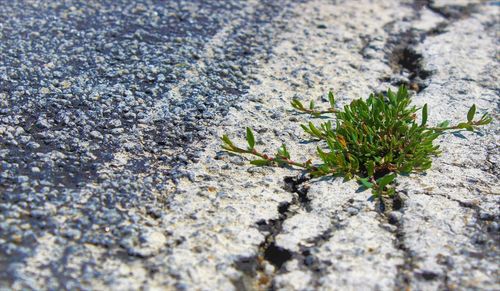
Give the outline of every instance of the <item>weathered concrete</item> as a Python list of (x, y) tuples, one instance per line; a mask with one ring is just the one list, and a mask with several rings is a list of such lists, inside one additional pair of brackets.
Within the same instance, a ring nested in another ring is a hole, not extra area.
[[(498, 4), (484, 1), (311, 1), (299, 2), (251, 1), (204, 6), (196, 1), (182, 2), (179, 7), (150, 2), (127, 6), (123, 15), (114, 13), (120, 4), (104, 5), (107, 13), (95, 14), (101, 7), (94, 2), (61, 4), (60, 8), (40, 6), (22, 9), (24, 4), (14, 2), (0, 9), (0, 14), (13, 20), (0, 22), (0, 51), (7, 56), (0, 62), (2, 193), (0, 221), (1, 241), (0, 286), (9, 289), (104, 289), (253, 290), (399, 290), (500, 289), (499, 274), (498, 99)], [(218, 137), (225, 132), (243, 145), (245, 125), (254, 128), (258, 147), (273, 151), (285, 142), (296, 160), (304, 160), (315, 154), (315, 143), (305, 143), (300, 124), (309, 118), (289, 111), (292, 97), (326, 104), (325, 93), (332, 88), (340, 106), (360, 97), (404, 83), (414, 90), (414, 104), (429, 103), (431, 123), (462, 120), (470, 104), (475, 103), (481, 112), (490, 112), (496, 120), (479, 133), (446, 134), (438, 140), (443, 152), (425, 174), (398, 178), (397, 190), (401, 199), (383, 214), (368, 192), (359, 192), (357, 183), (327, 178), (311, 180), (298, 170), (249, 166), (246, 158), (221, 152)], [(80, 44), (60, 56), (45, 32), (26, 23), (44, 27), (34, 13), (37, 9), (54, 17), (48, 28), (61, 28), (63, 37)], [(78, 36), (92, 18), (105, 22), (106, 18), (136, 20), (137, 30), (109, 32), (99, 27)], [(112, 75), (110, 81), (90, 71), (91, 64), (64, 70), (72, 62), (71, 54), (81, 54), (81, 62), (96, 54), (104, 61), (99, 67)], [(14, 60), (20, 53), (31, 66), (46, 52), (46, 70), (30, 77), (30, 67)], [(24, 41), (22, 32), (39, 34)], [(197, 14), (199, 22), (182, 22)], [(140, 54), (124, 50), (132, 44)], [(91, 51), (102, 43), (104, 51)], [(52, 70), (64, 72), (59, 78)]]

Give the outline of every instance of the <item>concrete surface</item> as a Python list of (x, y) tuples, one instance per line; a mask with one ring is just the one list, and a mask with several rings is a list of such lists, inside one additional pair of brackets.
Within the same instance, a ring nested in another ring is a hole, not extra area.
[[(498, 55), (499, 3), (494, 1), (283, 1), (128, 1), (11, 1), (0, 4), (0, 211), (0, 288), (7, 290), (299, 290), (500, 290), (498, 149), (499, 69)], [(302, 161), (314, 155), (315, 143), (305, 143), (300, 124), (309, 118), (291, 111), (289, 104), (293, 97), (326, 105), (325, 93), (332, 88), (340, 105), (399, 84), (409, 85), (416, 105), (430, 104), (429, 122), (461, 121), (472, 103), (495, 119), (479, 133), (446, 133), (437, 142), (444, 152), (427, 172), (398, 178), (398, 199), (382, 213), (379, 205), (371, 200), (369, 191), (359, 192), (357, 183), (328, 178), (312, 180), (298, 170), (249, 166), (246, 158), (221, 152), (219, 138), (224, 132), (243, 145), (245, 125), (254, 128), (258, 147), (272, 152), (285, 141), (294, 157)]]

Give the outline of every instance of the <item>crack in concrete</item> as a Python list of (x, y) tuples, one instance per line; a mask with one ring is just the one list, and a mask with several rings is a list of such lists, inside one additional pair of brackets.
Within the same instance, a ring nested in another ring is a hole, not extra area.
[[(278, 208), (279, 215), (278, 219), (266, 221), (262, 220), (257, 223), (259, 230), (267, 233), (256, 256), (242, 259), (235, 263), (236, 268), (241, 271), (248, 277), (244, 280), (236, 282), (235, 286), (239, 290), (260, 289), (276, 290), (274, 279), (276, 275), (284, 272), (283, 267), (286, 262), (292, 259), (298, 260), (300, 269), (310, 270), (312, 274), (312, 285), (318, 287), (321, 276), (325, 273), (324, 263), (315, 255), (315, 251), (333, 237), (335, 231), (345, 228), (347, 224), (338, 215), (346, 210), (355, 200), (351, 199), (336, 212), (331, 220), (332, 226), (318, 236), (308, 241), (308, 246), (300, 246), (300, 252), (294, 252), (275, 245), (276, 237), (283, 231), (283, 223), (289, 218), (295, 215), (297, 207), (304, 208), (308, 213), (312, 211), (311, 201), (307, 194), (309, 187), (303, 184), (311, 179), (304, 175), (296, 177), (284, 177), (285, 189), (291, 193), (297, 194), (291, 201), (282, 203)], [(421, 17), (421, 10), (425, 7), (447, 19), (427, 31), (423, 31), (412, 28), (399, 32), (394, 32), (396, 22), (389, 23), (383, 28), (389, 33), (389, 38), (384, 47), (386, 51), (386, 58), (395, 73), (390, 77), (383, 78), (382, 81), (388, 81), (397, 86), (404, 84), (418, 93), (427, 87), (427, 80), (433, 73), (423, 68), (423, 56), (414, 48), (420, 43), (424, 41), (427, 36), (437, 35), (445, 32), (446, 27), (456, 21), (470, 16), (476, 5), (472, 4), (465, 6), (450, 5), (441, 7), (435, 6), (433, 1), (425, 0), (415, 0), (412, 6), (415, 11), (415, 16), (404, 21), (413, 22)], [(441, 276), (444, 288), (450, 289), (448, 272), (451, 267), (443, 261), (447, 268), (442, 276), (437, 273), (426, 271), (415, 275), (417, 257), (405, 241), (405, 226), (403, 220), (405, 210), (404, 199), (397, 193), (394, 198), (385, 198), (377, 199), (377, 210), (382, 216), (381, 222), (388, 223), (396, 227), (388, 231), (394, 235), (394, 246), (402, 252), (404, 263), (398, 266), (395, 285), (399, 289), (408, 290), (411, 286), (412, 280), (417, 277), (427, 280), (434, 280)], [(474, 209), (478, 221), (480, 221), (480, 208), (476, 205), (440, 194), (435, 194), (447, 198), (464, 207)], [(371, 39), (365, 36), (360, 54), (365, 57), (365, 49), (369, 48)], [(396, 211), (402, 214), (397, 220), (391, 215)], [(399, 79), (394, 79), (395, 74)], [(273, 266), (272, 270), (267, 266)], [(388, 228), (381, 226), (384, 230)]]
[[(315, 255), (315, 251), (320, 248), (331, 239), (336, 231), (346, 228), (348, 224), (344, 219), (340, 218), (339, 214), (342, 212), (348, 212), (347, 209), (353, 205), (355, 199), (351, 198), (341, 206), (340, 210), (335, 211), (331, 219), (330, 220), (331, 226), (319, 235), (307, 241), (308, 246), (300, 246), (300, 253), (293, 257), (301, 263), (301, 267), (311, 271), (312, 275), (312, 285), (316, 288), (320, 286), (319, 280), (325, 273), (325, 268), (322, 268), (325, 264), (329, 266), (332, 263), (323, 261)], [(357, 215), (358, 213), (350, 215), (351, 217)]]
[(402, 252), (404, 261), (403, 264), (397, 266), (397, 270), (395, 286), (397, 286), (397, 289), (404, 290), (408, 290), (411, 285), (412, 276), (415, 268), (414, 256), (409, 248), (405, 243), (404, 223), (400, 223), (397, 227), (394, 233), (395, 239), (394, 244), (396, 248)]
[(477, 6), (477, 4), (472, 3), (465, 6), (455, 5), (448, 5), (439, 7), (434, 4), (434, 1), (428, 0), (425, 6), (430, 10), (440, 15), (450, 21), (455, 21), (469, 17), (475, 10)]
[(477, 204), (469, 202), (465, 202), (449, 197), (447, 198), (456, 202), (461, 206), (473, 210), (475, 222), (472, 227), (475, 232), (471, 237), (472, 243), (479, 250), (478, 254), (483, 258), (489, 256), (490, 254), (494, 256), (496, 255), (495, 249), (500, 246), (500, 233), (498, 227), (495, 227), (495, 223), (497, 226), (500, 222), (500, 216), (493, 214), (487, 212)]
[(303, 184), (311, 179), (306, 175), (302, 175), (297, 177), (285, 177), (284, 181), (285, 183), (285, 190), (291, 193), (295, 193), (298, 195), (297, 199), (300, 204), (305, 210), (309, 212), (312, 210), (310, 202), (311, 200), (307, 195), (309, 187)]
[[(422, 64), (423, 56), (415, 50), (415, 46), (422, 41), (426, 32), (420, 32), (414, 29), (410, 29), (399, 33), (391, 33), (394, 23), (390, 23), (383, 28), (391, 35), (385, 45), (386, 55), (393, 72), (397, 77), (391, 76), (382, 78), (382, 81), (387, 81), (396, 86), (405, 85), (418, 93), (427, 87), (427, 83), (425, 80), (431, 76), (432, 72), (424, 69)], [(416, 15), (415, 19), (419, 17)]]
[[(391, 82), (395, 85), (405, 84), (411, 89), (415, 90), (417, 94), (427, 86), (424, 80), (431, 76), (432, 72), (425, 70), (422, 63), (423, 59), (422, 55), (416, 51), (414, 47), (419, 43), (423, 42), (427, 36), (440, 34), (444, 32), (446, 27), (455, 21), (468, 17), (471, 13), (475, 5), (468, 5), (464, 7), (454, 5), (441, 7), (436, 7), (433, 1), (425, 0), (414, 0), (413, 6), (415, 13), (414, 17), (410, 21), (420, 18), (420, 10), (426, 7), (430, 10), (446, 18), (448, 22), (442, 22), (431, 29), (427, 31), (419, 31), (412, 28), (397, 34), (391, 33), (395, 23), (389, 23), (384, 28), (391, 36), (385, 46), (388, 52), (387, 57), (392, 67), (395, 74), (402, 76), (408, 76), (406, 80), (400, 79), (396, 82)], [(405, 210), (404, 201), (398, 193), (389, 208), (388, 206), (389, 200), (381, 199), (380, 209), (387, 222), (397, 227), (393, 233), (395, 239), (394, 242), (395, 247), (401, 251), (403, 255), (404, 263), (398, 266), (395, 285), (397, 289), (408, 290), (411, 286), (411, 281), (415, 275), (414, 271), (416, 267), (416, 256), (405, 242), (405, 228), (403, 219)], [(480, 207), (465, 202), (454, 199), (448, 196), (441, 195), (460, 204), (461, 206), (475, 209)], [(418, 275), (427, 280), (434, 280), (440, 275), (430, 272), (425, 272)], [(388, 209), (397, 210), (401, 213), (401, 217), (396, 219), (386, 212)], [(448, 277), (448, 271), (444, 271), (443, 282), (445, 288), (449, 290)], [(392, 81), (392, 77), (382, 79), (384, 81)]]
[(454, 5), (436, 6), (435, 0), (414, 0), (411, 5), (416, 11), (420, 11), (421, 9), (426, 8), (448, 20), (454, 21), (462, 19), (470, 16), (475, 10), (478, 4), (472, 3), (468, 4), (464, 6), (460, 5)]
[[(279, 217), (278, 219), (266, 221), (262, 220), (256, 223), (260, 231), (267, 233), (264, 240), (259, 247), (259, 251), (257, 255), (249, 258), (244, 258), (235, 263), (236, 268), (244, 273), (245, 277), (235, 283), (235, 287), (239, 290), (275, 290), (276, 288), (274, 280), (275, 276), (286, 272), (283, 268), (284, 264), (293, 259), (299, 262), (299, 268), (306, 270), (310, 270), (312, 274), (312, 279), (311, 286), (320, 287), (319, 279), (325, 274), (324, 264), (332, 264), (329, 262), (324, 262), (315, 255), (315, 250), (318, 249), (332, 237), (335, 231), (347, 228), (348, 222), (340, 217), (340, 213), (344, 212), (348, 212), (348, 208), (356, 201), (352, 198), (342, 205), (339, 210), (335, 211), (331, 219), (331, 226), (318, 236), (307, 241), (307, 246), (300, 245), (300, 252), (295, 252), (288, 250), (276, 245), (275, 241), (277, 236), (282, 232), (284, 222), (296, 214), (298, 206), (307, 211), (311, 211), (311, 201), (307, 194), (309, 187), (304, 184), (311, 179), (306, 175), (301, 175), (296, 177), (284, 177), (285, 184), (284, 188), (291, 193), (296, 193), (291, 202), (284, 202), (278, 207)], [(358, 214), (350, 214), (351, 217)], [(268, 267), (273, 265), (273, 269)]]
[[(463, 201), (449, 196), (445, 194), (422, 192), (420, 194), (432, 197), (439, 196), (456, 203), (461, 207), (468, 208), (474, 211), (474, 218), (477, 223), (470, 227), (477, 232), (471, 236), (472, 243), (479, 251), (474, 253), (470, 252), (470, 256), (475, 256), (482, 259), (491, 254), (495, 257), (495, 250), (500, 244), (499, 229), (492, 226), (493, 222), (497, 224), (500, 222), (500, 217), (495, 215), (485, 214), (480, 206), (472, 201)], [(448, 257), (438, 258), (438, 263), (444, 266), (443, 275), (428, 271), (424, 271), (418, 274), (414, 274), (416, 257), (412, 253), (412, 252), (404, 243), (404, 222), (395, 223), (389, 216), (388, 222), (392, 224), (396, 224), (397, 228), (395, 234), (396, 239), (395, 243), (398, 249), (402, 250), (405, 256), (405, 263), (398, 267), (397, 286), (404, 288), (411, 288), (411, 277), (418, 277), (429, 281), (434, 280), (440, 277), (443, 285), (443, 289), (452, 291), (453, 287), (449, 282), (449, 277), (448, 273), (453, 269)], [(404, 216), (404, 210), (401, 211)]]
[(415, 277), (420, 277), (426, 280), (432, 280), (436, 279), (439, 275), (433, 272), (427, 271), (418, 274), (414, 273), (417, 268), (416, 261), (418, 259), (410, 248), (406, 243), (405, 238), (405, 228), (403, 222), (399, 222), (395, 231), (394, 230), (394, 235), (395, 239), (394, 244), (397, 249), (400, 250), (403, 255), (403, 264), (397, 265), (397, 272), (395, 282), (396, 289), (404, 290), (408, 290), (411, 288), (412, 284), (411, 284)]
[[(395, 229), (388, 230), (394, 237), (393, 243), (395, 248), (401, 252), (403, 257), (403, 264), (397, 265), (397, 272), (395, 282), (396, 290), (409, 290), (416, 265), (415, 260), (415, 256), (405, 241), (405, 232), (403, 219), (405, 210), (404, 200), (400, 193), (396, 193), (392, 199), (388, 198), (379, 200), (385, 205), (383, 207), (385, 211), (381, 212), (381, 221), (395, 226)], [(388, 228), (381, 226), (383, 230)]]
[[(423, 56), (415, 50), (415, 46), (424, 41), (427, 36), (437, 35), (445, 32), (446, 27), (456, 21), (469, 17), (476, 7), (476, 4), (470, 4), (466, 6), (450, 5), (439, 7), (435, 6), (433, 1), (425, 0), (416, 0), (411, 4), (416, 13), (411, 19), (407, 20), (411, 22), (420, 18), (421, 10), (425, 7), (434, 12), (442, 16), (447, 20), (438, 24), (434, 27), (426, 31), (422, 31), (412, 28), (397, 33), (393, 32), (396, 22), (391, 22), (385, 25), (384, 29), (389, 35), (389, 39), (385, 44), (386, 56), (396, 76), (387, 76), (381, 79), (381, 81), (389, 82), (396, 86), (405, 85), (418, 93), (427, 87), (427, 80), (433, 73), (423, 68)], [(363, 50), (370, 45), (370, 40), (363, 39), (364, 45), (361, 54), (364, 55)]]
[(307, 196), (308, 187), (302, 185), (311, 179), (306, 175), (301, 175), (297, 177), (284, 177), (284, 189), (291, 193), (296, 194), (290, 202), (282, 202), (278, 207), (279, 218), (267, 221), (263, 220), (257, 221), (257, 226), (260, 231), (266, 233), (264, 241), (260, 245), (256, 256), (241, 259), (235, 263), (236, 269), (242, 271), (246, 277), (234, 283), (235, 287), (239, 290), (274, 290), (274, 277), (278, 274), (282, 272), (283, 265), (288, 261), (297, 256), (291, 251), (276, 245), (276, 237), (283, 231), (283, 223), (289, 218), (295, 215), (297, 207), (301, 207), (310, 212), (310, 200)]
[[(418, 277), (428, 281), (434, 280), (438, 278), (442, 279), (443, 288), (450, 291), (453, 287), (450, 285), (448, 272), (453, 270), (448, 258), (444, 257), (439, 263), (446, 267), (443, 271), (443, 275), (428, 271), (424, 271), (417, 274), (414, 273), (417, 259), (412, 251), (405, 243), (404, 216), (405, 209), (404, 202), (399, 194), (397, 199), (401, 199), (401, 203), (397, 203), (397, 207), (393, 206), (392, 210), (399, 210), (402, 214), (401, 218), (395, 219), (385, 213), (386, 221), (396, 226), (394, 233), (395, 239), (394, 243), (397, 248), (402, 251), (404, 258), (404, 264), (398, 266), (398, 273), (396, 277), (396, 286), (401, 289), (406, 289), (411, 287), (412, 278)], [(490, 249), (493, 254), (493, 249), (500, 244), (500, 236), (498, 236), (498, 230), (491, 226), (494, 221), (498, 224), (500, 220), (498, 216), (490, 215), (482, 213), (483, 209), (472, 201), (463, 201), (449, 196), (445, 194), (422, 192), (421, 195), (433, 196), (437, 196), (445, 198), (456, 203), (462, 207), (473, 209), (477, 227), (472, 227), (478, 232), (472, 236), (472, 243), (482, 251), (474, 254), (482, 258), (485, 257)], [(483, 237), (485, 233), (489, 238)]]

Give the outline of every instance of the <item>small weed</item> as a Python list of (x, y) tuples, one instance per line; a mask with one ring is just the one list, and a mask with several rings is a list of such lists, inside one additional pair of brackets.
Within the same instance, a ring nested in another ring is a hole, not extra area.
[[(425, 171), (431, 167), (432, 157), (440, 153), (439, 146), (433, 144), (434, 140), (446, 131), (453, 130), (463, 130), (474, 131), (480, 126), (490, 123), (492, 119), (487, 113), (475, 121), (476, 106), (472, 105), (467, 114), (467, 121), (451, 126), (445, 121), (433, 127), (427, 126), (428, 112), (427, 103), (421, 109), (410, 105), (411, 101), (407, 89), (402, 85), (396, 94), (389, 89), (386, 96), (371, 94), (367, 100), (358, 99), (353, 101), (341, 110), (335, 108), (335, 98), (331, 91), (329, 96), (330, 109), (318, 110), (313, 101), (306, 107), (298, 100), (293, 100), (291, 104), (297, 111), (317, 117), (330, 113), (335, 117), (317, 126), (311, 122), (301, 125), (304, 131), (318, 141), (317, 154), (322, 163), (313, 163), (311, 159), (304, 162), (293, 161), (284, 143), (274, 156), (267, 155), (255, 149), (255, 138), (251, 128), (246, 129), (247, 148), (237, 147), (226, 134), (222, 136), (222, 148), (229, 152), (252, 155), (258, 158), (249, 162), (257, 166), (291, 166), (304, 169), (314, 177), (329, 175), (343, 177), (347, 180), (356, 178), (363, 187), (371, 189), (375, 197), (392, 196), (396, 193), (393, 184), (397, 175)], [(422, 114), (421, 122), (417, 124), (416, 117), (419, 110)]]

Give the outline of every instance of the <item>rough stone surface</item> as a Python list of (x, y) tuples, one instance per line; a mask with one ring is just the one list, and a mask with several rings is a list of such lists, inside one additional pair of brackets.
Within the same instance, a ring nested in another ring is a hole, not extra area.
[[(242, 1), (5, 1), (0, 10), (0, 289), (13, 290), (141, 290), (500, 290), (499, 272), (500, 220), (498, 168), (499, 124), (498, 2), (492, 1), (320, 1), (270, 1), (264, 0)], [(445, 134), (437, 142), (444, 152), (426, 173), (398, 178), (397, 190), (401, 199), (385, 210), (354, 182), (328, 178), (312, 180), (298, 170), (249, 166), (246, 158), (221, 152), (218, 136), (225, 133), (244, 145), (244, 126), (254, 128), (258, 146), (272, 152), (284, 142), (297, 160), (306, 160), (315, 153), (315, 143), (305, 143), (300, 125), (309, 118), (289, 111), (292, 97), (327, 105), (325, 93), (332, 88), (339, 104), (402, 84), (411, 87), (415, 105), (430, 104), (429, 123), (462, 120), (469, 106), (475, 102), (480, 113), (489, 112), (495, 121), (477, 133), (466, 132)]]

